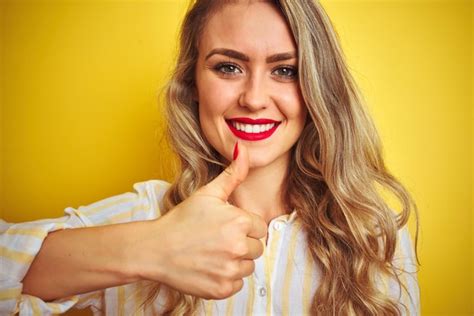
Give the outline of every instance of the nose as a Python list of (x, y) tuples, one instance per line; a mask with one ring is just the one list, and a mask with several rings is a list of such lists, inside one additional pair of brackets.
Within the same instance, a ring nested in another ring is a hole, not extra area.
[(240, 106), (247, 107), (252, 111), (256, 111), (260, 109), (266, 108), (269, 104), (270, 98), (266, 90), (264, 77), (262, 73), (253, 73), (248, 79), (245, 83), (240, 96), (239, 101)]

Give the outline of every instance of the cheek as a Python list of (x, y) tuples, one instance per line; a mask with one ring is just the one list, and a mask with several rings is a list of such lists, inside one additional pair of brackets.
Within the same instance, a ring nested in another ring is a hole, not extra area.
[(231, 107), (235, 100), (235, 89), (227, 84), (223, 84), (221, 80), (212, 80), (203, 80), (200, 84), (198, 91), (199, 91), (199, 109), (200, 115), (204, 115), (208, 118), (216, 117), (217, 116), (221, 116)]
[(221, 85), (219, 87), (216, 83), (204, 82), (199, 88), (199, 106), (198, 106), (200, 126), (204, 137), (215, 149), (219, 151), (226, 126), (224, 119), (228, 110), (232, 107), (233, 101), (233, 95), (231, 90)]
[(301, 94), (298, 88), (293, 88), (285, 92), (287, 93), (282, 93), (280, 98), (281, 102), (284, 106), (282, 110), (287, 119), (295, 121), (299, 123), (304, 124), (306, 117), (307, 113), (307, 109)]
[(202, 129), (206, 135), (212, 136), (212, 134), (216, 134), (216, 129), (218, 128), (220, 121), (223, 121), (224, 114), (226, 109), (225, 104), (222, 96), (216, 93), (211, 93), (207, 94), (200, 94), (205, 97), (199, 99), (199, 118)]

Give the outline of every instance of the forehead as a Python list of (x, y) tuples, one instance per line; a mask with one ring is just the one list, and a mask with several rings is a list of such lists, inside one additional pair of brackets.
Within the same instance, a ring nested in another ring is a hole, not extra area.
[(273, 4), (269, 2), (250, 2), (245, 1), (225, 5), (217, 11), (211, 16), (203, 30), (199, 43), (199, 50), (201, 55), (214, 48), (218, 47), (235, 49), (250, 54), (268, 54), (292, 51), (296, 51), (296, 46), (292, 35), (288, 25), (278, 8)]

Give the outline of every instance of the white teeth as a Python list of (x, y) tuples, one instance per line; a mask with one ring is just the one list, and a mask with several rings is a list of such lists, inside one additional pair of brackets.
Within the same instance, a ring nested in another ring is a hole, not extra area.
[(238, 122), (232, 121), (231, 122), (231, 123), (237, 130), (246, 132), (247, 133), (261, 133), (269, 130), (274, 127), (275, 123), (261, 124), (246, 124)]

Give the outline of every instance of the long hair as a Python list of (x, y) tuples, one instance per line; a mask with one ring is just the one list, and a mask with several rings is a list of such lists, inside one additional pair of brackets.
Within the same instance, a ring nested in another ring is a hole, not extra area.
[[(382, 155), (382, 146), (374, 124), (364, 108), (364, 101), (348, 69), (335, 31), (329, 18), (320, 3), (310, 0), (273, 0), (274, 5), (279, 9), (289, 25), (298, 48), (299, 84), (309, 114), (303, 132), (291, 151), (291, 158), (284, 189), (284, 199), (292, 209), (296, 209), (307, 238), (308, 250), (313, 261), (319, 265), (321, 272), (320, 283), (312, 300), (311, 315), (399, 315), (403, 313), (398, 303), (377, 287), (377, 276), (395, 279), (401, 287), (406, 289), (398, 277), (397, 269), (392, 262), (397, 244), (397, 233), (407, 222), (412, 211), (416, 217), (415, 251), (418, 237), (418, 214), (415, 203), (405, 188), (386, 168)], [(198, 118), (198, 105), (193, 99), (195, 68), (198, 56), (198, 42), (203, 29), (211, 15), (222, 6), (235, 1), (223, 0), (196, 0), (191, 4), (182, 26), (177, 64), (166, 91), (166, 110), (169, 141), (179, 159), (180, 167), (176, 179), (165, 194), (163, 214), (167, 212), (217, 176), (225, 167), (220, 156), (203, 137)], [(168, 290), (167, 315), (190, 315), (196, 312), (200, 299), (174, 290)], [(381, 189), (392, 193), (400, 203), (401, 209), (396, 214), (382, 197)], [(148, 302), (154, 299), (160, 290), (158, 285), (151, 292)]]

